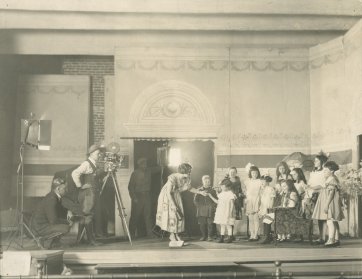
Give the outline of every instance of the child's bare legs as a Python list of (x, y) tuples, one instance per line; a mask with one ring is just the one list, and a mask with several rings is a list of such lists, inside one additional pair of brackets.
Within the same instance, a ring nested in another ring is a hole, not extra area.
[(229, 243), (231, 243), (233, 239), (232, 240), (233, 230), (233, 226), (229, 225), (226, 225), (226, 233), (229, 237), (227, 241)]
[(224, 238), (226, 229), (226, 225), (220, 224), (220, 240), (217, 242), (222, 243), (224, 242)]
[(327, 220), (328, 232), (328, 236), (329, 238), (327, 242), (326, 241), (326, 245), (329, 245), (334, 244), (335, 240), (336, 228), (334, 223), (336, 223), (332, 220)]
[(334, 239), (335, 237), (335, 242), (339, 242), (340, 230), (338, 221), (334, 221), (333, 224), (334, 222), (335, 230), (335, 234)]
[(278, 234), (278, 237), (277, 237), (279, 241), (284, 241), (286, 239), (286, 235), (284, 234)]
[(324, 241), (325, 240), (324, 227), (325, 221), (323, 220), (318, 220), (319, 234), (319, 239), (320, 241)]
[(249, 215), (249, 220), (250, 238), (252, 240), (254, 240), (258, 238), (259, 224), (259, 217), (257, 213)]
[(248, 217), (249, 223), (250, 239), (254, 239), (255, 235), (254, 227), (255, 229), (254, 220), (254, 214), (250, 214)]

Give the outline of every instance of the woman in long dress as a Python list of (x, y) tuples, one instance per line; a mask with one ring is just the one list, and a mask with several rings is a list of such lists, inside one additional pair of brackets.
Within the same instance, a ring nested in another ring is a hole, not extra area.
[(171, 174), (168, 178), (168, 180), (161, 190), (158, 200), (157, 212), (156, 217), (156, 223), (161, 229), (170, 233), (170, 241), (181, 241), (179, 234), (185, 230), (185, 225), (184, 210), (182, 201), (181, 192), (188, 190), (195, 193), (200, 193), (195, 189), (191, 189), (190, 178), (192, 166), (186, 163), (182, 163), (178, 168), (178, 172)]

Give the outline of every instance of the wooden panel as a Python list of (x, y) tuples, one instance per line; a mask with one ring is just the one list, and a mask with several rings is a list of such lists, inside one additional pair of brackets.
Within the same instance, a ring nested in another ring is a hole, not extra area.
[[(85, 159), (88, 143), (89, 107), (90, 80), (88, 76), (46, 75), (29, 75), (20, 77), (18, 83), (17, 99), (15, 123), (16, 130), (15, 137), (14, 164), (18, 164), (19, 160), (20, 131), (21, 119), (30, 117), (30, 112), (35, 113), (35, 119), (52, 120), (51, 143), (51, 147), (50, 151), (41, 151), (26, 145), (24, 156), (24, 163), (28, 165), (42, 164), (59, 165), (76, 165)], [(50, 187), (50, 183), (52, 174), (47, 174), (47, 176), (36, 176), (31, 174), (24, 179), (25, 196), (43, 196)], [(16, 175), (13, 180), (14, 185), (16, 182)]]

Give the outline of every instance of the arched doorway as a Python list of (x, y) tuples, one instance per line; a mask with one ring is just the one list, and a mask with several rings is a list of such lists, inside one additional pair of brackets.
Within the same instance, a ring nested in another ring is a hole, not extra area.
[[(171, 80), (156, 83), (145, 89), (137, 98), (132, 107), (128, 123), (124, 124), (128, 131), (130, 138), (134, 138), (133, 151), (134, 163), (141, 157), (147, 157), (152, 165), (157, 161), (155, 157), (157, 148), (165, 144), (171, 148), (179, 150), (181, 158), (179, 162), (189, 162), (193, 167), (192, 179), (194, 188), (201, 185), (201, 177), (206, 174), (213, 177), (215, 165), (214, 144), (216, 139), (217, 127), (214, 111), (209, 101), (203, 93), (199, 89), (192, 85), (181, 81)], [(184, 193), (183, 197), (184, 201), (186, 224), (186, 233), (189, 235), (195, 235), (199, 233), (196, 217), (195, 208), (193, 204), (193, 194), (189, 193)], [(158, 194), (162, 186), (162, 183), (157, 185), (152, 185), (153, 211), (157, 203)], [(165, 171), (164, 182), (168, 174), (176, 170), (175, 166), (169, 165)], [(152, 181), (157, 184), (161, 179), (157, 177)]]

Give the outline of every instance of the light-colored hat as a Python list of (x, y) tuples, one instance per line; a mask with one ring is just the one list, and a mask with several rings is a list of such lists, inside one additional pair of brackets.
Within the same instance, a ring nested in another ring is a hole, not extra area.
[(147, 162), (147, 158), (143, 157), (141, 159), (140, 157), (137, 161), (137, 165), (141, 165), (143, 162)]
[(105, 148), (103, 146), (96, 144), (94, 144), (90, 146), (88, 150), (88, 155), (89, 155), (95, 151), (98, 150)]

